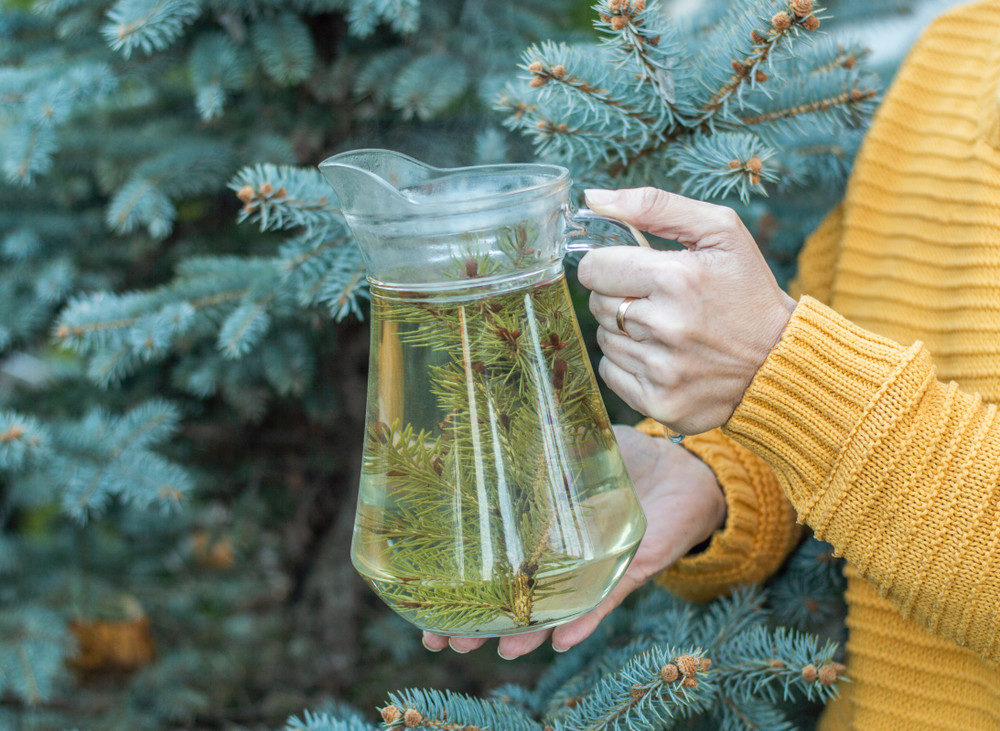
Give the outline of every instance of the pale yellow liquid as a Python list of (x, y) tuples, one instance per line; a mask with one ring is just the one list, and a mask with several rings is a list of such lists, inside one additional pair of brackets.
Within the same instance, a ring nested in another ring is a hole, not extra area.
[[(555, 572), (537, 574), (538, 582), (557, 579), (565, 592), (534, 602), (529, 625), (518, 624), (506, 613), (489, 622), (442, 627), (423, 621), (419, 609), (405, 607), (408, 584), (400, 581), (388, 571), (392, 548), (379, 541), (355, 543), (354, 565), (377, 594), (385, 598), (386, 593), (396, 598), (387, 602), (395, 611), (419, 628), (450, 636), (473, 636), (490, 637), (517, 634), (562, 624), (581, 615), (594, 608), (606, 597), (625, 571), (635, 552), (642, 537), (645, 521), (629, 486), (598, 495), (600, 505), (592, 512), (594, 529), (600, 532), (599, 541), (603, 547), (602, 553), (587, 560), (577, 560)], [(437, 581), (427, 578), (419, 583), (450, 594), (476, 582)]]
[[(568, 621), (593, 608), (608, 594), (627, 567), (645, 530), (645, 520), (614, 440), (562, 279), (532, 290), (445, 303), (427, 302), (441, 320), (419, 321), (421, 314), (394, 317), (395, 302), (384, 302), (373, 292), (373, 358), (368, 395), (369, 423), (352, 555), (355, 567), (389, 607), (420, 628), (451, 636), (497, 636), (528, 632)], [(495, 337), (482, 335), (501, 326), (518, 333), (508, 354)], [(386, 455), (388, 448), (408, 456), (402, 465)]]

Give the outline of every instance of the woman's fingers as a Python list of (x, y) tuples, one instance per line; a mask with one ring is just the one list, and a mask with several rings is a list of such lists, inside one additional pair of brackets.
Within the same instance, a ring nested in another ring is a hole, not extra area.
[(690, 248), (705, 249), (725, 245), (745, 231), (742, 222), (732, 209), (684, 197), (676, 194), (650, 187), (615, 190), (586, 190), (587, 205), (596, 212), (626, 221), (641, 229), (662, 237), (676, 240)]
[(604, 355), (628, 373), (636, 373), (646, 368), (643, 350), (644, 346), (623, 335), (611, 332), (602, 326), (598, 328), (596, 336), (597, 343)]
[(535, 632), (499, 638), (498, 653), (504, 659), (511, 660), (531, 652), (543, 644), (552, 635), (552, 630), (540, 630)]
[(424, 630), (422, 638), (422, 643), (425, 648), (433, 652), (438, 652), (449, 646), (449, 637), (438, 635)]
[(449, 640), (449, 644), (452, 650), (463, 654), (479, 648), (486, 642), (486, 638), (451, 637)]
[[(643, 342), (649, 340), (653, 334), (649, 323), (651, 319), (650, 312), (653, 308), (652, 303), (647, 299), (643, 298), (634, 300), (626, 305), (622, 320), (629, 337), (637, 342)], [(601, 326), (611, 333), (623, 334), (618, 325), (618, 313), (626, 299), (619, 297), (610, 297), (591, 292), (589, 308)]]
[(644, 397), (643, 388), (636, 376), (628, 372), (606, 356), (601, 359), (598, 369), (600, 375), (607, 385), (634, 410), (644, 413), (649, 408)]
[[(551, 630), (542, 630), (515, 636), (500, 638), (498, 649), (499, 655), (505, 659), (512, 659), (531, 652), (544, 643), (551, 635)], [(486, 643), (487, 638), (473, 638), (447, 637), (424, 631), (422, 641), (426, 649), (437, 652), (449, 647), (458, 653), (466, 653), (481, 647)]]
[(577, 269), (578, 280), (586, 288), (606, 295), (623, 297), (625, 296), (646, 297), (657, 288), (657, 273), (665, 258), (677, 252), (666, 252), (635, 246), (617, 246), (591, 250), (581, 260)]

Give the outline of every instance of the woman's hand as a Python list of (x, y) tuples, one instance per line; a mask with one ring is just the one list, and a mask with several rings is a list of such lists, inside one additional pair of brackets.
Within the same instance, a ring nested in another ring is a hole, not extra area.
[[(647, 530), (632, 562), (620, 581), (605, 600), (588, 614), (555, 628), (500, 639), (498, 651), (503, 658), (512, 659), (536, 649), (551, 636), (554, 649), (565, 651), (588, 637), (605, 617), (630, 593), (706, 539), (723, 524), (726, 510), (723, 494), (711, 469), (687, 450), (662, 438), (651, 437), (631, 427), (614, 426), (625, 463), (648, 521)], [(449, 646), (462, 653), (481, 647), (487, 640), (480, 638), (450, 638), (425, 632), (422, 640), (428, 649), (439, 651)]]
[[(796, 303), (779, 288), (751, 235), (732, 209), (684, 198), (655, 188), (587, 191), (587, 203), (593, 210), (628, 222), (641, 229), (684, 244), (686, 251), (659, 251), (636, 247), (614, 247), (590, 251), (579, 263), (578, 280), (591, 291), (590, 308), (600, 324), (596, 338), (605, 355), (598, 368), (603, 379), (630, 406), (683, 434), (701, 433), (723, 425), (729, 419), (760, 366), (780, 338)], [(625, 297), (637, 298), (625, 312), (626, 335), (616, 325), (616, 314)]]

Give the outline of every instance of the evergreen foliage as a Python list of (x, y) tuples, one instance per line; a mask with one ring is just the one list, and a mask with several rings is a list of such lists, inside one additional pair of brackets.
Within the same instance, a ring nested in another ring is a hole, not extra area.
[[(818, 31), (779, 0), (712, 0), (689, 20), (673, 23), (658, 4), (603, 0), (596, 8), (598, 37), (569, 27), (571, 3), (479, 0), (28, 0), (5, 4), (0, 17), (0, 725), (32, 727), (144, 727), (224, 725), (227, 712), (250, 724), (305, 705), (286, 689), (322, 689), (326, 646), (294, 637), (288, 614), (316, 634), (330, 619), (308, 603), (343, 577), (317, 579), (337, 511), (321, 501), (332, 460), (353, 461), (360, 429), (345, 413), (359, 319), (368, 307), (362, 260), (315, 162), (338, 149), (368, 146), (398, 147), (441, 165), (526, 159), (533, 141), (538, 155), (570, 165), (579, 184), (662, 184), (739, 205), (780, 276), (787, 277), (804, 234), (836, 200), (878, 89), (858, 44), (821, 35), (842, 17), (852, 21), (905, 10), (899, 1), (831, 0)], [(593, 641), (557, 660), (533, 689), (509, 689), (510, 699), (474, 700), (443, 692), (401, 691), (388, 705), (418, 707), (430, 719), (461, 708), (474, 721), (596, 723), (621, 709), (621, 724), (693, 715), (700, 699), (736, 698), (739, 714), (711, 705), (722, 728), (738, 728), (742, 718), (781, 729), (779, 700), (827, 698), (829, 689), (795, 679), (793, 670), (829, 664), (831, 650), (801, 635), (769, 627), (747, 593), (698, 611), (654, 591), (633, 610), (617, 613)], [(96, 690), (66, 669), (80, 649), (71, 621), (120, 621), (136, 599), (171, 645), (114, 691)], [(827, 549), (804, 548), (769, 588), (774, 622), (840, 638), (841, 580)], [(702, 651), (715, 662), (684, 693), (655, 679), (659, 662)], [(360, 716), (323, 707), (289, 722), (289, 728), (369, 728)], [(781, 645), (786, 673), (754, 665), (768, 642)], [(726, 679), (725, 663), (746, 660), (754, 688)], [(239, 704), (270, 684), (279, 700), (248, 710)], [(512, 80), (518, 52), (528, 45), (521, 79)], [(779, 31), (772, 16), (784, 9), (792, 24)], [(304, 489), (294, 481), (304, 473), (323, 487)], [(215, 452), (240, 454), (220, 470)], [(634, 684), (649, 690), (628, 709)], [(736, 626), (739, 646), (719, 643)], [(488, 105), (501, 106), (512, 135)]]
[[(673, 23), (656, 0), (605, 0), (594, 5), (599, 44), (542, 43), (526, 49), (523, 58), (524, 79), (509, 83), (496, 102), (509, 128), (530, 137), (540, 157), (568, 166), (582, 185), (609, 187), (651, 185), (720, 201), (738, 209), (760, 239), (780, 280), (789, 277), (797, 248), (767, 248), (776, 229), (798, 243), (839, 194), (881, 85), (864, 60), (868, 52), (851, 41), (825, 34), (828, 19), (837, 17), (837, 1), (830, 10), (810, 2), (759, 0), (751, 2), (711, 2), (691, 20)], [(750, 200), (772, 195), (762, 217)], [(820, 210), (802, 216), (812, 198)]]
[[(796, 728), (787, 711), (789, 707), (821, 703), (836, 695), (838, 683), (846, 681), (835, 643), (793, 628), (774, 626), (770, 607), (775, 605), (765, 590), (744, 588), (704, 606), (691, 605), (656, 587), (645, 589), (630, 609), (617, 609), (590, 638), (554, 661), (531, 689), (518, 684), (498, 687), (487, 700), (448, 691), (409, 689), (391, 693), (380, 710), (384, 729), (416, 727), (440, 729), (469, 728), (540, 731), (545, 728), (572, 730), (705, 728), (731, 730), (755, 728), (781, 730)], [(352, 708), (323, 715), (324, 728), (369, 728)], [(807, 563), (818, 547), (813, 540), (800, 549), (795, 560)], [(292, 719), (287, 728), (300, 728), (298, 719)]]

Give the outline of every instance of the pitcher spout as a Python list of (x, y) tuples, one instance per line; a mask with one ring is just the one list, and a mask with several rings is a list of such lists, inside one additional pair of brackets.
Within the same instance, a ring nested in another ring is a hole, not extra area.
[(336, 193), (342, 210), (348, 218), (372, 216), (405, 215), (413, 211), (413, 203), (401, 191), (426, 182), (437, 170), (401, 153), (379, 149), (362, 149), (341, 153), (328, 158), (319, 164), (319, 169)]

